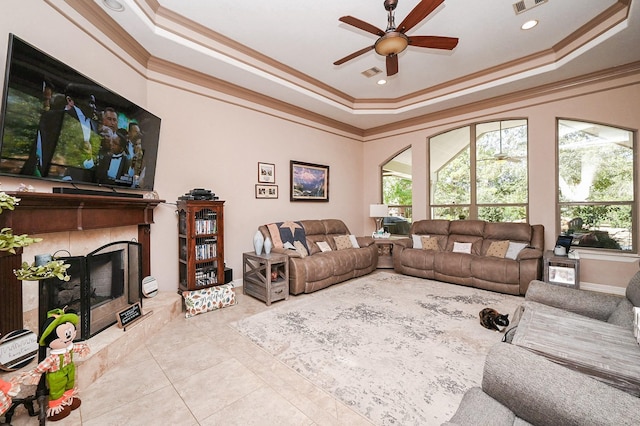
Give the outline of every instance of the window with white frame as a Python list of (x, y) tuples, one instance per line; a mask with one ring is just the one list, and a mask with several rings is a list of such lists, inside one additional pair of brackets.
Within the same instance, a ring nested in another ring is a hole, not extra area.
[(389, 215), (383, 219), (383, 226), (387, 232), (397, 235), (407, 235), (412, 221), (412, 158), (411, 147), (409, 147), (397, 154), (382, 166), (382, 189), (383, 203), (389, 207), (388, 211)]
[(572, 245), (581, 248), (612, 250), (627, 252), (637, 252), (635, 238), (636, 209), (635, 204), (635, 148), (634, 133), (628, 130), (600, 124), (566, 119), (557, 119), (558, 216), (558, 225), (563, 235), (572, 235)]
[(480, 219), (495, 222), (526, 222), (528, 217), (528, 197), (527, 152), (528, 142), (527, 119), (511, 119), (475, 124), (452, 130), (433, 137), (429, 141), (430, 197), (431, 217), (447, 219)]

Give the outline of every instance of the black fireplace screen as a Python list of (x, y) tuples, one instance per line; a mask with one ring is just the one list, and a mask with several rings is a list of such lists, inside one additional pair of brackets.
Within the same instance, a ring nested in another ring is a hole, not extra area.
[(126, 241), (110, 243), (84, 256), (59, 257), (58, 260), (63, 260), (71, 266), (67, 271), (71, 278), (68, 282), (52, 279), (41, 281), (40, 300), (41, 317), (46, 317), (46, 312), (52, 309), (67, 307), (67, 311), (74, 310), (80, 318), (78, 334), (83, 341), (116, 323), (116, 313), (141, 300), (142, 263), (140, 243)]

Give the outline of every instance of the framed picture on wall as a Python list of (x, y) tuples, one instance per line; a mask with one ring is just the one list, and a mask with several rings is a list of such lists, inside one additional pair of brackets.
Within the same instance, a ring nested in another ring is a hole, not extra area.
[(275, 183), (275, 166), (274, 164), (259, 162), (258, 165), (258, 182), (263, 183)]
[(290, 165), (290, 201), (310, 201), (329, 202), (329, 166), (302, 162), (291, 160)]
[(273, 185), (255, 184), (255, 198), (262, 199), (278, 199), (278, 185)]

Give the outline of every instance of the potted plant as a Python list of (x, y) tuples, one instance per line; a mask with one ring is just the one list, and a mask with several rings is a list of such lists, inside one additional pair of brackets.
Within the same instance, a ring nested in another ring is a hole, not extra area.
[[(64, 281), (69, 281), (70, 277), (67, 274), (67, 269), (71, 266), (62, 261), (53, 259), (42, 265), (30, 264), (24, 261), (21, 268), (13, 271), (19, 280), (36, 281), (55, 277)], [(43, 240), (40, 238), (32, 238), (25, 234), (21, 235), (14, 235), (11, 228), (4, 228), (0, 230), (0, 251), (6, 251), (16, 255), (16, 249), (28, 246)], [(0, 191), (0, 214), (5, 210), (14, 210), (20, 199), (17, 198)]]

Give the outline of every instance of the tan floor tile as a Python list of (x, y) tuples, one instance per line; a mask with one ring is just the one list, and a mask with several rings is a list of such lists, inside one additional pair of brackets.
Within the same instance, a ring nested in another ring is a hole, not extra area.
[(198, 423), (172, 386), (168, 385), (163, 388), (148, 394), (143, 397), (122, 405), (112, 407), (108, 412), (100, 416), (84, 422), (83, 426), (118, 426), (125, 425), (129, 426), (166, 425), (194, 426), (199, 424)]
[(236, 360), (232, 358), (207, 369), (198, 374), (175, 381), (174, 385), (180, 396), (186, 403), (191, 411), (198, 420), (206, 418), (259, 388), (266, 385), (261, 379)]
[(80, 395), (83, 402), (81, 408), (83, 421), (101, 416), (116, 407), (128, 404), (134, 401), (145, 397), (149, 394), (154, 392), (171, 384), (162, 370), (145, 347), (140, 351), (146, 352), (147, 357), (140, 362), (125, 362), (110, 369), (108, 373), (102, 376), (86, 389), (80, 389)]
[(187, 377), (199, 374), (204, 370), (219, 364), (233, 356), (224, 348), (224, 342), (216, 342), (207, 336), (202, 335), (189, 345), (174, 345), (171, 351), (164, 351), (160, 353), (156, 353), (152, 351), (154, 357), (158, 364), (164, 371), (166, 375), (171, 382)]
[(201, 426), (212, 426), (223, 425), (232, 426), (236, 425), (241, 426), (264, 426), (277, 425), (281, 426), (294, 425), (312, 425), (313, 421), (306, 416), (299, 410), (267, 386), (258, 389), (200, 422)]

